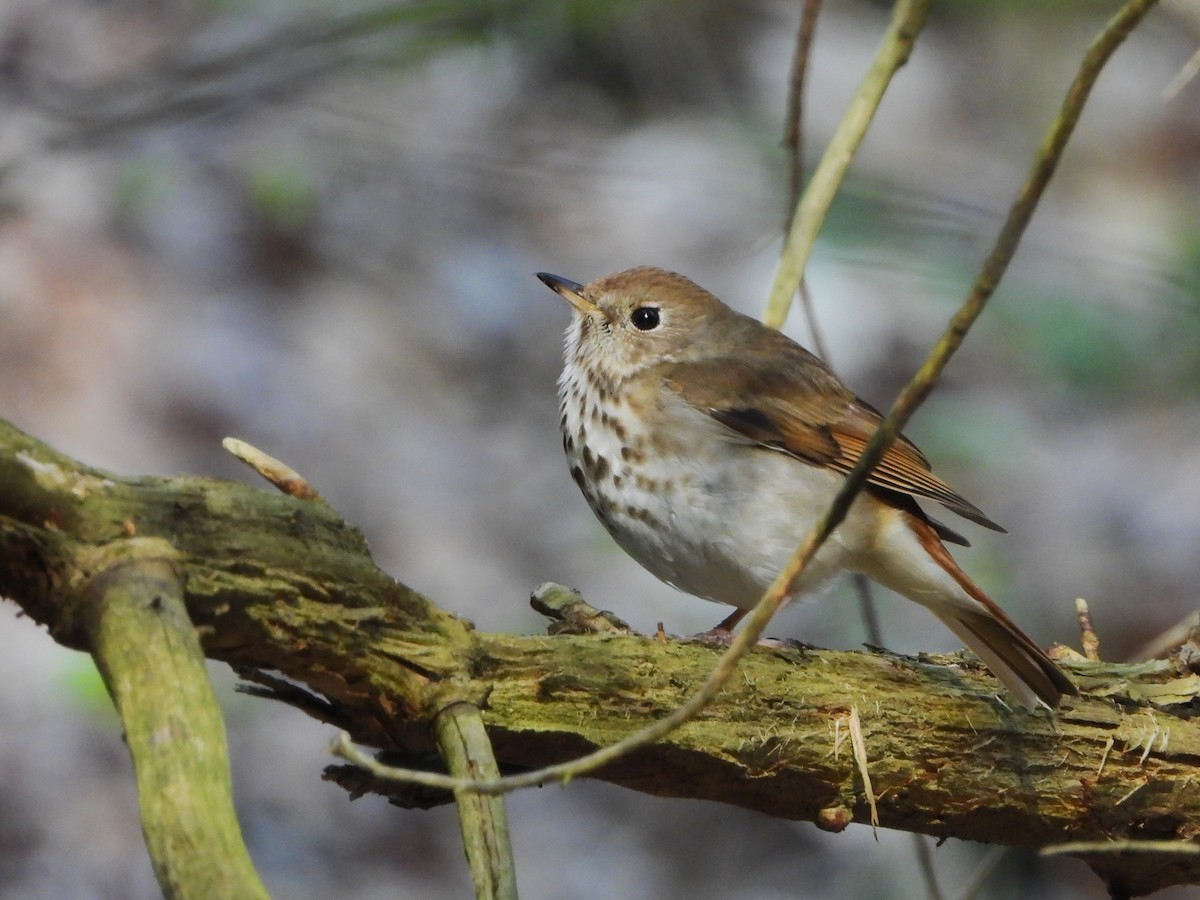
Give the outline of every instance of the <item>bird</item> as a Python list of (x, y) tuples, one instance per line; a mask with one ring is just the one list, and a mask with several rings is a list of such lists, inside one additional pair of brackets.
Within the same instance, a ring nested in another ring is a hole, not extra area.
[[(536, 276), (569, 304), (573, 317), (565, 333), (563, 369), (558, 384), (561, 433), (571, 475), (599, 520), (620, 547), (657, 578), (689, 594), (735, 608), (710, 634), (728, 634), (756, 603), (829, 504), (883, 418), (878, 411), (847, 388), (826, 363), (781, 332), (735, 310), (683, 275), (644, 265), (610, 274), (584, 285), (543, 271)], [(1053, 707), (1077, 691), (1070, 679), (957, 564), (945, 544), (968, 544), (962, 536), (925, 513), (917, 500), (932, 501), (984, 528), (1005, 531), (932, 472), (928, 460), (912, 442), (900, 435), (878, 463), (841, 523), (814, 556), (789, 598), (812, 592), (843, 571), (861, 573), (927, 609), (976, 654), (1024, 708)]]

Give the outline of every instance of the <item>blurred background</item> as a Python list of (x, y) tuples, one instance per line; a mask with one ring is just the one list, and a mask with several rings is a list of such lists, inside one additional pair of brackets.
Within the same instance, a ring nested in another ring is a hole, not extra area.
[[(544, 579), (566, 582), (643, 630), (702, 631), (727, 611), (673, 592), (626, 559), (592, 518), (561, 458), (555, 391), (567, 310), (531, 274), (544, 269), (582, 282), (639, 263), (681, 270), (743, 311), (760, 315), (778, 254), (787, 204), (787, 154), (780, 142), (800, 3), (781, 0), (456, 0), (372, 6), (326, 0), (163, 3), (159, 0), (8, 0), (0, 6), (0, 414), (80, 460), (131, 475), (187, 473), (254, 481), (218, 442), (235, 434), (295, 466), (370, 539), (382, 567), (486, 631), (541, 632), (526, 597)], [(1008, 278), (909, 432), (948, 480), (1012, 533), (1004, 537), (956, 522), (975, 544), (958, 558), (1040, 643), (1078, 643), (1072, 600), (1089, 599), (1107, 658), (1122, 659), (1197, 608), (1200, 534), (1200, 80), (1169, 88), (1200, 45), (1200, 6), (1179, 0), (1156, 10), (1109, 64)], [(887, 97), (814, 254), (808, 278), (833, 367), (868, 401), (888, 406), (964, 294), (1091, 38), (1117, 3), (942, 3)], [(514, 795), (509, 802), (522, 893), (529, 898), (926, 897), (910, 836), (855, 827), (839, 836), (713, 804), (659, 800), (591, 782)], [(0, 898), (147, 898), (159, 896), (141, 840), (131, 774), (118, 727), (88, 657), (58, 647), (8, 603), (0, 616)], [(470, 895), (453, 811), (405, 812), (319, 781), (331, 732), (288, 708), (234, 694), (228, 670), (213, 666), (227, 712), (238, 802), (252, 852), (271, 892), (281, 898)], [(833, 129), (885, 29), (886, 3), (828, 2), (818, 24), (805, 123), (810, 165)], [(1081, 864), (1011, 852), (984, 881), (977, 897), (1101, 898), (1101, 885)], [(844, 586), (781, 613), (771, 633), (846, 649), (866, 639), (854, 592)], [(918, 608), (878, 592), (884, 642), (897, 651), (952, 650), (956, 642)], [(946, 897), (968, 888), (989, 849), (952, 840), (932, 852)], [(787, 331), (812, 346), (796, 311)]]

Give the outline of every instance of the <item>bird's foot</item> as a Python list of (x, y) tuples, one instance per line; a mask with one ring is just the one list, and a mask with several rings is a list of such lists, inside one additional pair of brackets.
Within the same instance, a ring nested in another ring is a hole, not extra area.
[(711, 629), (687, 637), (684, 641), (704, 644), (708, 646), (718, 648), (727, 648), (733, 640), (733, 633), (731, 629), (719, 625)]
[[(722, 649), (727, 648), (732, 642), (734, 635), (732, 629), (723, 627), (723, 623), (710, 630), (692, 635), (684, 640), (691, 642), (699, 643), (710, 647)], [(771, 649), (796, 649), (797, 642), (766, 637), (757, 641), (755, 646)]]

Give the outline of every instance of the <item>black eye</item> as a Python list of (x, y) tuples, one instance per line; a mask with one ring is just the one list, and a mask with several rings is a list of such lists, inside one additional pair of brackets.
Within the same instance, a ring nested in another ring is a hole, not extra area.
[(658, 307), (644, 306), (634, 310), (631, 316), (631, 323), (638, 329), (642, 331), (649, 331), (655, 329), (660, 323), (660, 313)]

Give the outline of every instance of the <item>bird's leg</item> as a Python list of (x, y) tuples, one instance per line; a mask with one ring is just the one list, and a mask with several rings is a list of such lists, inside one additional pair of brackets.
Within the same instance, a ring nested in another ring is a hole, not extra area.
[(728, 646), (732, 638), (733, 629), (751, 611), (738, 608), (710, 630), (691, 636), (690, 640), (716, 646)]

